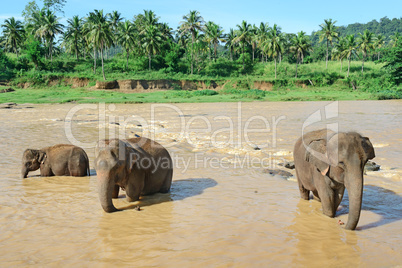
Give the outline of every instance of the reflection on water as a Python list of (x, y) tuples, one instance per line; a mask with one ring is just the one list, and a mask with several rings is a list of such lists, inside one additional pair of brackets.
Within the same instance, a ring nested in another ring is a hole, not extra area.
[[(338, 123), (340, 130), (356, 130), (369, 137), (376, 150), (375, 162), (381, 165), (381, 171), (368, 173), (365, 178), (362, 214), (356, 231), (347, 231), (337, 224), (338, 220), (348, 221), (348, 201), (346, 195), (334, 219), (323, 216), (320, 202), (300, 200), (296, 180), (285, 180), (263, 172), (265, 168), (275, 168), (277, 164), (292, 159), (291, 153), (294, 142), (301, 134), (303, 123), (308, 116), (325, 106), (328, 102), (288, 103), (241, 103), (156, 105), (147, 104), (111, 105), (81, 107), (73, 117), (66, 120), (66, 116), (76, 105), (35, 105), (32, 109), (0, 110), (1, 125), (0, 132), (0, 235), (1, 266), (104, 266), (108, 265), (170, 267), (210, 266), (214, 267), (321, 266), (338, 267), (343, 265), (352, 266), (386, 267), (402, 264), (401, 227), (402, 208), (401, 147), (402, 128), (401, 101), (339, 102), (339, 117), (316, 123), (315, 127), (324, 127), (328, 124)], [(93, 169), (94, 151), (90, 145), (101, 137), (123, 136), (131, 137), (137, 135), (146, 136), (155, 139), (168, 148), (176, 165), (171, 192), (142, 197), (138, 202), (130, 203), (126, 202), (124, 190), (113, 203), (123, 211), (110, 214), (104, 213), (98, 201), (95, 169)], [(82, 178), (66, 177), (41, 178), (34, 172), (25, 180), (19, 179), (22, 153), (26, 148), (41, 148), (52, 144), (73, 142), (64, 129), (71, 125), (71, 134), (79, 145), (85, 145), (91, 164), (91, 176)]]

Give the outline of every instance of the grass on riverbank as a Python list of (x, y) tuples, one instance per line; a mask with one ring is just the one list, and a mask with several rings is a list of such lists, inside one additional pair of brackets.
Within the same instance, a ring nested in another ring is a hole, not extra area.
[(186, 91), (182, 90), (178, 90), (158, 91), (146, 93), (125, 93), (108, 90), (89, 90), (80, 88), (74, 89), (67, 87), (54, 87), (43, 89), (17, 89), (13, 92), (9, 92), (0, 94), (0, 103), (12, 102), (19, 103), (65, 103), (69, 102), (84, 103), (95, 103), (99, 102), (112, 103), (182, 103), (205, 102), (226, 102), (249, 101), (313, 101), (336, 100), (361, 100), (378, 99), (376, 95), (369, 92), (363, 92), (355, 91), (345, 88), (334, 87), (283, 89), (270, 91), (252, 90), (239, 90), (233, 89), (217, 91), (209, 90)]

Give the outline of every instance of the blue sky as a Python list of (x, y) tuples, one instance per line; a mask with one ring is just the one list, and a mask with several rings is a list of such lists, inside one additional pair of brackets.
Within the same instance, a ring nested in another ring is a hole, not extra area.
[[(174, 0), (170, 1), (156, 0), (141, 1), (133, 0), (68, 0), (64, 9), (66, 17), (60, 21), (65, 24), (67, 18), (71, 18), (74, 15), (85, 16), (95, 9), (103, 9), (105, 13), (117, 10), (127, 19), (132, 19), (135, 14), (143, 13), (144, 9), (153, 11), (160, 18), (160, 22), (166, 22), (175, 30), (184, 16), (191, 10), (198, 10), (205, 21), (212, 21), (218, 24), (227, 32), (232, 28), (237, 29), (236, 25), (245, 20), (249, 23), (258, 25), (262, 22), (268, 22), (270, 26), (277, 24), (281, 27), (283, 32), (296, 33), (303, 30), (309, 34), (320, 29), (319, 25), (326, 19), (331, 18), (337, 21), (336, 26), (342, 26), (357, 22), (366, 23), (374, 19), (378, 21), (386, 15), (389, 19), (402, 17), (402, 0), (369, 0), (363, 1), (357, 0), (339, 0), (335, 1), (315, 0), (291, 0), (283, 1), (245, 0), (241, 1), (237, 0), (212, 1), (208, 0)], [(18, 0), (7, 1), (3, 0), (0, 9), (0, 25), (7, 18), (13, 16), (22, 20), (21, 13), (28, 1)], [(42, 0), (35, 1), (42, 7)]]

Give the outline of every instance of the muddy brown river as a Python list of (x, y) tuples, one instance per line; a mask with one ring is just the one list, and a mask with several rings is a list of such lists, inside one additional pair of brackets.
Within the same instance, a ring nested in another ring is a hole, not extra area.
[[(177, 104), (97, 104), (19, 105), (11, 109), (0, 109), (0, 267), (36, 266), (41, 267), (106, 267), (110, 265), (127, 267), (388, 267), (402, 265), (402, 101), (290, 102), (284, 103), (276, 102)], [(370, 138), (376, 152), (375, 162), (381, 166), (380, 171), (367, 171), (364, 182), (363, 207), (357, 231), (347, 231), (337, 221), (347, 222), (348, 213), (348, 198), (346, 194), (335, 218), (324, 217), (319, 201), (301, 201), (295, 177), (285, 178), (267, 173), (266, 169), (283, 169), (294, 174), (294, 170), (286, 169), (278, 164), (292, 160), (291, 151), (296, 140), (303, 132), (324, 127), (345, 131), (354, 130)], [(146, 196), (136, 203), (127, 203), (124, 191), (113, 201), (115, 206), (124, 211), (108, 214), (103, 211), (98, 200), (96, 173), (94, 169), (94, 144), (99, 138), (112, 137), (130, 138), (138, 135), (155, 139), (168, 149), (174, 161), (174, 174), (171, 193)], [(90, 159), (91, 176), (81, 178), (69, 177), (39, 177), (39, 171), (29, 173), (28, 179), (21, 179), (21, 156), (26, 148), (40, 148), (59, 143), (72, 143), (85, 149)], [(139, 204), (141, 211), (133, 209)]]

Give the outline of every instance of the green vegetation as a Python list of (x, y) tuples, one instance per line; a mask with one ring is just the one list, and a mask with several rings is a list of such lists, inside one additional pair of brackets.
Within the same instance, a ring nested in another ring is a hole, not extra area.
[[(151, 10), (135, 15), (132, 20), (123, 19), (118, 11), (104, 14), (103, 10), (95, 10), (83, 18), (75, 16), (67, 20), (67, 25), (62, 25), (58, 14), (62, 12), (66, 0), (44, 0), (42, 9), (34, 0), (28, 3), (23, 12), (24, 22), (9, 17), (2, 26), (3, 31), (0, 40), (0, 82), (17, 87), (30, 87), (0, 95), (0, 101), (29, 102), (67, 102), (71, 101), (86, 102), (104, 100), (108, 102), (164, 102), (203, 101), (278, 100), (363, 99), (383, 99), (400, 98), (402, 77), (401, 62), (402, 40), (399, 33), (402, 29), (401, 19), (381, 19), (380, 23), (371, 22), (365, 27), (337, 27), (332, 19), (324, 20), (320, 31), (309, 36), (303, 31), (296, 34), (283, 33), (276, 23), (271, 28), (267, 22), (261, 22), (259, 28), (244, 21), (226, 34), (221, 27), (212, 21), (205, 22), (199, 11), (191, 10), (183, 19), (175, 32)], [(178, 86), (173, 91), (127, 94), (107, 91), (103, 92), (81, 89), (71, 89), (71, 78), (84, 78), (90, 80), (89, 87), (93, 87), (97, 80), (119, 80), (124, 79), (201, 81), (206, 84), (216, 83), (225, 87), (217, 91), (210, 90), (184, 91)], [(263, 92), (257, 83), (271, 84)], [(342, 65), (345, 58), (348, 62), (347, 68)], [(96, 68), (101, 64), (101, 71)]]

